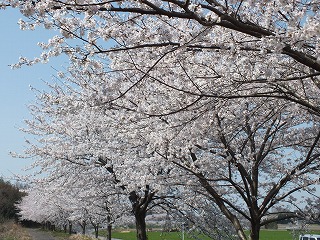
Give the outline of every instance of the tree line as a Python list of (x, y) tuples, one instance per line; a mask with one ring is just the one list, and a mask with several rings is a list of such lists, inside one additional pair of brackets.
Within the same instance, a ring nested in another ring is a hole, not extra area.
[(10, 219), (18, 219), (18, 210), (15, 205), (16, 204), (20, 202), (22, 198), (23, 196), (24, 198), (25, 194), (20, 188), (19, 185), (16, 185), (4, 180), (3, 178), (0, 178), (0, 218), (1, 222)]
[[(26, 218), (90, 222), (97, 228), (103, 223), (109, 226), (134, 216), (138, 240), (147, 240), (145, 222), (148, 210), (157, 211), (174, 219), (186, 219), (195, 228), (200, 229), (213, 238), (219, 234), (228, 233), (242, 239), (258, 240), (261, 227), (280, 220), (300, 218), (313, 219), (317, 214), (311, 212), (318, 200), (320, 163), (319, 92), (319, 34), (320, 6), (318, 1), (234, 1), (206, 0), (101, 1), (55, 1), (18, 2), (3, 0), (3, 7), (18, 7), (25, 18), (19, 22), (22, 29), (32, 29), (41, 26), (56, 33), (48, 42), (39, 44), (44, 52), (33, 59), (21, 58), (14, 68), (48, 61), (52, 57), (66, 55), (69, 61), (62, 71), (57, 72), (56, 80), (48, 83), (48, 90), (36, 90), (36, 102), (30, 106), (31, 119), (26, 120), (25, 133), (34, 135), (35, 139), (28, 141), (24, 157), (35, 157), (34, 165), (47, 177), (31, 180), (29, 196), (38, 196), (37, 212), (31, 210), (32, 198), (25, 198), (20, 205), (22, 216)], [(250, 230), (250, 236), (245, 235), (246, 228)]]

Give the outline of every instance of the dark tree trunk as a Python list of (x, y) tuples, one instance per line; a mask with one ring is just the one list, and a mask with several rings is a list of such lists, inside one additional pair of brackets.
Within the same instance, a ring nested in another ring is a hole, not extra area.
[(147, 184), (143, 196), (139, 196), (136, 191), (132, 191), (129, 195), (129, 198), (132, 204), (132, 211), (134, 215), (135, 219), (137, 235), (137, 240), (147, 240), (146, 222), (145, 221), (147, 210), (149, 205), (152, 201), (155, 194), (155, 192), (151, 191), (148, 185)]
[(71, 236), (72, 232), (72, 223), (73, 222), (69, 221), (69, 233)]
[(49, 230), (50, 232), (51, 228), (51, 224), (48, 220), (46, 223), (46, 230)]
[[(134, 214), (136, 225), (137, 236), (137, 240), (147, 240), (146, 227), (145, 219), (147, 211), (148, 206), (152, 201), (155, 194), (156, 193), (151, 190), (150, 191), (150, 187), (151, 186), (147, 185), (145, 187), (144, 196), (139, 196), (139, 194), (135, 191), (130, 192), (129, 195), (129, 199), (132, 205), (132, 213)], [(115, 183), (120, 183), (120, 180), (117, 179), (116, 175), (112, 166), (106, 168), (109, 173), (113, 174)], [(99, 157), (98, 161), (99, 161), (102, 166), (106, 165), (107, 163), (106, 159)], [(112, 239), (111, 238), (111, 225), (109, 231), (109, 225), (108, 227), (108, 240)], [(121, 185), (120, 187), (123, 191), (124, 190), (126, 189), (125, 185)], [(109, 233), (110, 230), (110, 235)]]
[(259, 240), (260, 227), (260, 223), (258, 222), (253, 221), (251, 224), (251, 228), (250, 237), (251, 240)]
[(146, 212), (140, 212), (140, 211), (135, 214), (136, 229), (137, 235), (137, 240), (147, 240), (146, 224), (145, 220), (146, 214)]
[(94, 226), (95, 234), (95, 238), (98, 238), (99, 228), (99, 224), (95, 225)]
[(109, 215), (107, 218), (108, 223), (107, 228), (107, 240), (111, 240), (111, 236), (112, 226), (110, 222), (111, 220)]

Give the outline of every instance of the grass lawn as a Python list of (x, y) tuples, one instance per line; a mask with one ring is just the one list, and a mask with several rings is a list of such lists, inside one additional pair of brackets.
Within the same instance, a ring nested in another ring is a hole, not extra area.
[(260, 239), (258, 240), (293, 240), (293, 238), (291, 232), (286, 230), (261, 230), (260, 233)]
[[(260, 239), (258, 240), (298, 240), (298, 238), (293, 238), (293, 235), (291, 231), (283, 230), (261, 230), (260, 235)], [(307, 233), (315, 234), (319, 234), (320, 232), (318, 231), (311, 231)]]
[[(260, 238), (259, 240), (298, 240), (297, 238), (293, 239), (292, 234), (290, 231), (284, 230), (261, 230), (260, 234)], [(182, 238), (181, 232), (148, 232), (148, 238), (151, 240), (181, 240)], [(113, 231), (112, 233), (112, 237), (124, 240), (136, 240), (136, 232), (134, 231)], [(187, 235), (189, 234), (185, 234), (185, 240), (192, 240), (194, 239)], [(100, 231), (101, 236), (106, 236), (106, 232), (104, 231)], [(205, 240), (210, 240), (210, 238), (204, 236), (200, 239)], [(320, 232), (315, 232), (313, 231), (309, 233), (318, 234), (320, 234)]]
[[(181, 240), (182, 238), (182, 233), (180, 232), (161, 232), (155, 231), (153, 232), (149, 232), (147, 233), (148, 237), (148, 239), (153, 240)], [(134, 231), (122, 231), (124, 232), (118, 231), (113, 231), (112, 234), (112, 238), (116, 238), (124, 240), (136, 240), (136, 232)], [(193, 240), (193, 238), (189, 237), (188, 234), (185, 233), (184, 238), (186, 240)], [(99, 236), (101, 233), (101, 236), (106, 236), (106, 235), (105, 231), (100, 231)], [(210, 238), (203, 236), (202, 240), (210, 240)]]
[(64, 232), (65, 231), (50, 231), (50, 234), (59, 239), (60, 240), (64, 240), (69, 238), (70, 236), (69, 234)]

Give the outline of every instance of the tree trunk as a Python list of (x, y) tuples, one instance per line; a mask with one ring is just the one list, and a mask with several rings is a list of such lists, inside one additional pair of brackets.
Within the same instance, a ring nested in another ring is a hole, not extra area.
[(98, 238), (99, 226), (99, 224), (98, 224), (94, 226), (95, 234), (95, 238)]
[(112, 226), (110, 222), (111, 222), (111, 219), (109, 215), (107, 218), (107, 240), (111, 240), (111, 234)]
[(138, 211), (138, 212), (135, 213), (136, 228), (137, 236), (137, 240), (147, 240), (146, 225), (145, 218), (146, 214), (147, 213)]
[(136, 191), (132, 191), (129, 195), (129, 200), (131, 201), (132, 205), (132, 211), (134, 215), (135, 219), (136, 226), (137, 240), (147, 240), (146, 222), (145, 221), (147, 210), (148, 205), (152, 202), (155, 192), (150, 191), (150, 189), (149, 185), (146, 185), (146, 186), (143, 197), (139, 196)]
[(107, 227), (107, 240), (111, 240), (111, 234), (112, 226), (109, 224)]
[(259, 240), (260, 227), (260, 223), (258, 222), (252, 221), (251, 226), (250, 239), (253, 240)]
[(86, 231), (86, 222), (85, 221), (81, 221), (83, 222), (78, 225), (80, 225), (82, 230), (82, 234), (85, 235)]
[(73, 222), (69, 221), (69, 233), (71, 236), (72, 232), (72, 223)]

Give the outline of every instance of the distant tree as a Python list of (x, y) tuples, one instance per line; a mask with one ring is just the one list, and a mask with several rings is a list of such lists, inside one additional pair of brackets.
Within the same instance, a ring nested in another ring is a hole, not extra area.
[(0, 220), (7, 219), (11, 219), (17, 217), (17, 210), (15, 207), (15, 203), (21, 200), (21, 198), (26, 194), (22, 192), (21, 192), (18, 187), (14, 185), (7, 181), (4, 181), (1, 177), (0, 179)]

